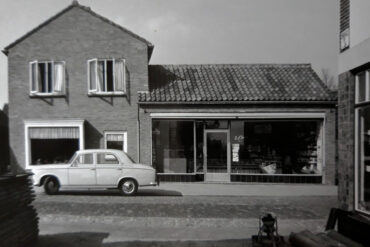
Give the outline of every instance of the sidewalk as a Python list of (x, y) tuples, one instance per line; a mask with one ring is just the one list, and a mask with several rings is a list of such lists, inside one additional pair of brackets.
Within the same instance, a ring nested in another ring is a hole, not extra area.
[[(183, 195), (199, 195), (222, 196), (337, 196), (337, 186), (317, 184), (267, 184), (245, 183), (176, 183), (162, 182), (158, 188), (162, 190), (179, 192)], [(154, 188), (141, 188), (144, 190), (152, 189)]]
[[(197, 183), (179, 183), (163, 182), (157, 187), (143, 187), (139, 188), (138, 196), (161, 196), (159, 195), (166, 196), (337, 196), (337, 186), (317, 184), (272, 184), (240, 183), (205, 183), (201, 182)], [(43, 193), (43, 187), (35, 187), (34, 186), (36, 193)], [(110, 192), (101, 192), (103, 194)], [(85, 191), (81, 191), (82, 193), (86, 193)]]

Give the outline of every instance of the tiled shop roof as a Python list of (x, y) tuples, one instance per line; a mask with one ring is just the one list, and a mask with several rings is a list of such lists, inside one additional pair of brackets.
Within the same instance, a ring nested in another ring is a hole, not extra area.
[(280, 101), (319, 101), (334, 102), (336, 98), (320, 79), (309, 64), (215, 64), (211, 65), (149, 65), (149, 92), (139, 92), (139, 102), (144, 103), (173, 103), (230, 102), (273, 101), (271, 102)]

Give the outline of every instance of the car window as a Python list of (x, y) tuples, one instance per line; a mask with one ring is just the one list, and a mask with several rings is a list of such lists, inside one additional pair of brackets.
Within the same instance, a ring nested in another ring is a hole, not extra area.
[(89, 164), (93, 164), (93, 155), (92, 153), (88, 153), (86, 154), (81, 154), (77, 157), (76, 162), (79, 165)]
[(114, 154), (110, 153), (98, 153), (97, 156), (97, 164), (119, 164), (119, 162), (117, 158)]

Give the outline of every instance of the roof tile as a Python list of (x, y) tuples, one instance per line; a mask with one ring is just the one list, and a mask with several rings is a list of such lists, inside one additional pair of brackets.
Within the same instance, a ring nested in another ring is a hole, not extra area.
[(214, 102), (243, 101), (335, 101), (336, 97), (324, 84), (313, 70), (309, 64), (214, 64), (210, 65), (149, 65), (149, 92), (139, 92), (139, 102), (166, 102), (171, 103), (211, 101)]

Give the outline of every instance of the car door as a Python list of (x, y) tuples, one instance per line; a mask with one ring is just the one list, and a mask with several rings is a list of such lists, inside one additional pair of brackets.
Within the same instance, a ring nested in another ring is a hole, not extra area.
[(69, 181), (69, 185), (76, 186), (95, 186), (96, 184), (96, 168), (94, 162), (94, 154), (92, 153), (83, 153), (78, 155), (71, 165), (68, 170)]
[(119, 178), (121, 177), (122, 169), (122, 165), (117, 156), (114, 154), (110, 152), (98, 152), (97, 155), (96, 171), (97, 175), (97, 185), (103, 186), (116, 186)]

